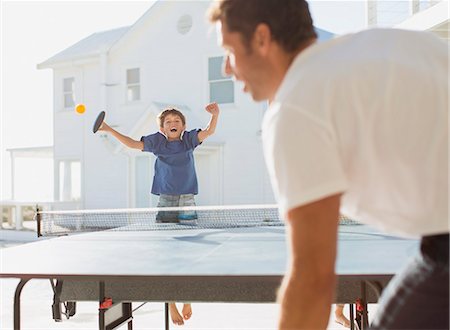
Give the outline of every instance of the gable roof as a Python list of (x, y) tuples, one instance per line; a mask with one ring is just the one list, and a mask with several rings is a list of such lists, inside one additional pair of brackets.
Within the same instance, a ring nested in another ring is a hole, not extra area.
[(127, 26), (125, 27), (118, 28), (111, 30), (94, 33), (55, 55), (42, 63), (38, 64), (38, 69), (47, 68), (58, 63), (88, 58), (99, 55), (103, 51), (107, 50), (127, 32), (132, 26)]
[[(114, 29), (112, 30), (95, 33), (85, 38), (43, 62), (37, 65), (38, 69), (50, 68), (58, 64), (63, 64), (68, 61), (85, 60), (94, 58), (98, 56), (103, 52), (108, 52), (113, 47), (120, 47), (120, 43), (135, 30), (146, 22), (148, 17), (153, 13), (155, 13), (156, 8), (159, 8), (168, 2), (162, 1), (155, 1), (150, 7), (133, 25)], [(319, 42), (333, 38), (334, 34), (328, 31), (315, 27)]]
[(155, 1), (150, 7), (133, 25), (114, 29), (106, 31), (95, 33), (80, 41), (43, 62), (37, 65), (38, 70), (39, 69), (51, 68), (58, 64), (63, 64), (68, 61), (71, 61), (87, 59), (99, 56), (103, 52), (108, 52), (118, 41), (122, 39), (132, 31), (142, 24), (145, 19), (153, 9), (164, 1)]

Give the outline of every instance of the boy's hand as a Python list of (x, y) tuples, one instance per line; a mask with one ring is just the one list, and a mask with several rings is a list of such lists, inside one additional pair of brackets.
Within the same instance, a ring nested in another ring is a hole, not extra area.
[(103, 122), (99, 128), (98, 131), (104, 131), (108, 132), (111, 131), (110, 126), (105, 123), (107, 122)]
[(211, 114), (212, 115), (218, 115), (219, 113), (219, 107), (217, 103), (215, 102), (208, 104), (205, 106), (205, 110)]

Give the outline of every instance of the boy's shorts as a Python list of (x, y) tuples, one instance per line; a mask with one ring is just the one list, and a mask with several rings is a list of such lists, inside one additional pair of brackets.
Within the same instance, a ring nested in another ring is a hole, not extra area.
[[(181, 221), (193, 221), (197, 219), (197, 213), (194, 211), (158, 211), (156, 217), (156, 222), (161, 223), (179, 223), (181, 219)], [(191, 206), (195, 206), (195, 199), (193, 194), (173, 195), (169, 195), (161, 194), (159, 198), (158, 207), (174, 207)]]

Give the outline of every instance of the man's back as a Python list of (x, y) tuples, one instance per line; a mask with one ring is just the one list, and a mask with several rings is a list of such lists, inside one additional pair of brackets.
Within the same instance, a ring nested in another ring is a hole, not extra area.
[[(323, 182), (339, 181), (344, 192), (341, 210), (357, 218), (403, 234), (420, 235), (448, 232), (447, 213), (448, 149), (448, 48), (443, 42), (427, 33), (382, 29), (376, 29), (342, 37), (329, 42), (312, 46), (297, 57), (278, 92), (275, 102), (286, 102), (281, 110), (273, 109), (267, 114), (266, 123), (277, 122), (276, 133), (285, 130), (285, 123), (295, 123), (296, 129), (300, 133), (296, 149), (299, 157), (315, 159), (310, 150), (321, 155), (321, 172), (314, 177), (313, 162), (300, 170), (304, 173), (305, 190), (312, 190)], [(328, 192), (319, 190), (314, 198), (325, 196)], [(326, 153), (327, 148), (335, 148), (334, 152)]]

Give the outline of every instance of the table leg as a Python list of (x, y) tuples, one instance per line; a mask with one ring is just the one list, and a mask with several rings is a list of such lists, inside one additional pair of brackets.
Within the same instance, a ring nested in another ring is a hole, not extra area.
[(354, 327), (355, 318), (354, 313), (354, 304), (349, 304), (349, 312), (350, 326), (350, 330), (355, 330)]
[(169, 303), (165, 302), (165, 330), (169, 330)]
[(20, 330), (20, 311), (20, 297), (22, 290), (25, 285), (29, 280), (30, 279), (21, 279), (16, 288), (14, 298), (14, 329), (16, 330)]
[(366, 329), (368, 329), (369, 321), (368, 322), (367, 297), (367, 288), (366, 281), (362, 281), (361, 284), (361, 292), (362, 300), (361, 302), (363, 310), (362, 311), (362, 319), (361, 326), (362, 324), (361, 330)]

